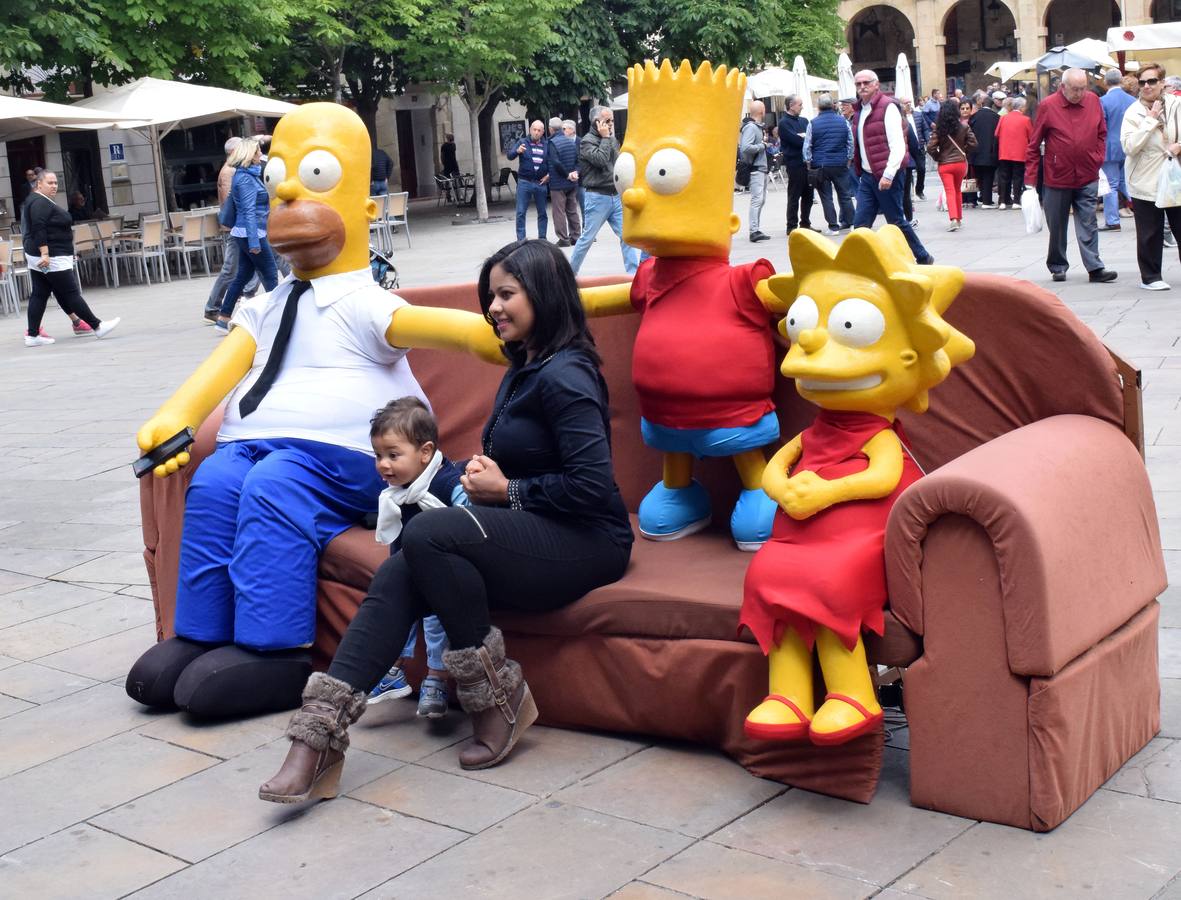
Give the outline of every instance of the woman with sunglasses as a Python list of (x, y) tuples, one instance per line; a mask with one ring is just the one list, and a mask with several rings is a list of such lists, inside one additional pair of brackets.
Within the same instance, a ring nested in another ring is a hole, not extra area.
[(1138, 79), (1140, 90), (1137, 102), (1128, 107), (1121, 127), (1120, 142), (1126, 154), (1125, 179), (1132, 203), (1137, 236), (1137, 261), (1140, 269), (1142, 289), (1156, 291), (1168, 290), (1170, 286), (1162, 277), (1162, 264), (1165, 218), (1174, 234), (1181, 233), (1181, 206), (1159, 207), (1156, 203), (1158, 182), (1163, 166), (1179, 166), (1178, 159), (1181, 154), (1181, 100), (1164, 89), (1165, 70), (1159, 63), (1145, 63), (1139, 68)]

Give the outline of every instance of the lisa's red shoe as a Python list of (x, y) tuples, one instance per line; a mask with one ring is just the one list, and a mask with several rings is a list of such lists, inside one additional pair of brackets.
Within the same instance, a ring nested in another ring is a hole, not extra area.
[(804, 740), (809, 734), (810, 721), (795, 702), (778, 694), (769, 694), (762, 702), (775, 701), (787, 706), (800, 720), (793, 723), (779, 724), (752, 722), (749, 718), (744, 721), (744, 732), (748, 737), (759, 740), (782, 741)]
[(847, 703), (864, 716), (862, 720), (848, 727), (835, 732), (821, 733), (810, 730), (809, 736), (813, 744), (824, 746), (842, 744), (871, 731), (884, 720), (884, 712), (880, 711), (873, 715), (857, 700), (846, 695), (834, 693), (827, 693), (824, 701), (835, 700)]

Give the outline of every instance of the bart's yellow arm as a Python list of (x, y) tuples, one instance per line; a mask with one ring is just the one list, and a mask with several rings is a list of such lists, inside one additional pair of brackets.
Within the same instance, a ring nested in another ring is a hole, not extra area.
[(441, 349), (466, 351), (490, 363), (505, 365), (507, 361), (502, 352), (502, 344), (492, 326), (479, 314), (461, 310), (406, 305), (396, 309), (386, 333), (386, 340), (394, 347), (410, 349)]
[(631, 301), (631, 282), (617, 284), (580, 288), (580, 297), (587, 316), (591, 318), (637, 312)]
[[(136, 441), (141, 451), (146, 452), (159, 445), (186, 427), (197, 428), (249, 371), (253, 363), (256, 349), (255, 341), (245, 329), (233, 328), (214, 351), (144, 425), (137, 433)], [(156, 477), (165, 477), (188, 463), (189, 453), (181, 452), (153, 470)]]
[(786, 466), (776, 464), (780, 457), (791, 448), (790, 461), (797, 459), (800, 447), (800, 436), (779, 451), (768, 466), (763, 479), (764, 490), (794, 519), (802, 520), (838, 503), (857, 500), (879, 499), (888, 496), (899, 484), (903, 467), (903, 453), (900, 441), (893, 431), (888, 429), (878, 433), (864, 445), (863, 450), (869, 460), (865, 470), (829, 481), (810, 471), (803, 471), (786, 478)]

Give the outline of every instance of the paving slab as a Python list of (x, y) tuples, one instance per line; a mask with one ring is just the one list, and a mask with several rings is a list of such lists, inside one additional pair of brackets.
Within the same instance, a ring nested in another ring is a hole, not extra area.
[(350, 793), (351, 797), (405, 814), (471, 833), (479, 832), (536, 802), (535, 796), (416, 765), (406, 765)]
[(38, 658), (37, 662), (46, 666), (104, 681), (109, 681), (125, 676), (136, 659), (156, 642), (156, 629), (153, 621), (124, 631), (78, 645), (65, 650)]
[(611, 900), (674, 900), (694, 896), (686, 893), (666, 889), (641, 881), (633, 881), (610, 895)]
[[(172, 784), (147, 796), (120, 806), (94, 820), (98, 826), (190, 862), (199, 861), (292, 819), (303, 816), (311, 804), (288, 805), (265, 802), (258, 798), (258, 787), (279, 769), (289, 744), (286, 739), (278, 739), (256, 749), (211, 766), (197, 776)], [(401, 764), (396, 761), (351, 749), (340, 784), (345, 793), (385, 774)], [(205, 823), (196, 829), (193, 823)]]
[(33, 703), (3, 694), (0, 694), (0, 718), (4, 718), (31, 708), (35, 706)]
[(5, 570), (0, 570), (0, 595), (4, 595), (13, 591), (22, 589), (33, 586), (40, 583), (41, 579), (26, 574)]
[(40, 900), (96, 900), (121, 897), (183, 868), (183, 862), (87, 825), (80, 825), (31, 843), (0, 858), (0, 881), (8, 897), (36, 897)]
[(117, 582), (123, 584), (149, 584), (142, 554), (142, 548), (133, 552), (109, 552), (58, 573), (56, 577), (65, 580), (84, 582)]
[(5, 853), (99, 814), (104, 811), (213, 765), (216, 761), (209, 757), (133, 734), (123, 734), (92, 744), (43, 764), (0, 780), (0, 853)]
[(647, 748), (560, 791), (555, 797), (561, 801), (695, 837), (701, 837), (732, 821), (787, 789), (784, 785), (752, 776), (717, 751), (681, 746)]
[[(272, 829), (132, 895), (137, 900), (190, 900), (195, 897), (215, 897), (219, 900), (256, 900), (263, 897), (303, 898), (318, 900), (354, 897), (461, 841), (465, 834), (346, 798), (323, 803), (288, 822), (284, 827)], [(420, 896), (444, 897), (461, 895), (428, 891)]]
[(514, 900), (524, 897), (571, 898), (604, 897), (692, 843), (690, 838), (550, 800), (523, 811), (414, 868), (372, 892), (374, 899), (413, 896), (503, 898)]
[(1176, 743), (1167, 739), (1158, 737), (1153, 739), (1139, 752), (1124, 764), (1122, 768), (1104, 784), (1102, 788), (1144, 797), (1149, 796), (1147, 779), (1144, 770), (1145, 765), (1164, 750)]
[(77, 692), (93, 685), (98, 681), (33, 663), (23, 663), (0, 670), (0, 692), (37, 704), (45, 703)]
[(271, 744), (283, 735), (283, 730), (260, 718), (234, 721), (206, 721), (178, 712), (159, 716), (149, 724), (136, 730), (139, 734), (204, 753), (224, 760), (239, 756), (266, 744)]
[(138, 598), (121, 595), (109, 595), (96, 601), (32, 621), (26, 622), (0, 630), (0, 653), (26, 660), (32, 660), (118, 633), (155, 620), (155, 614), (151, 604)]
[(1171, 678), (1162, 678), (1161, 682), (1162, 698), (1162, 705), (1161, 736), (1176, 739), (1181, 739), (1181, 679)]
[(1143, 762), (1141, 766), (1149, 797), (1181, 804), (1181, 742), (1174, 741), (1158, 753)]
[(888, 747), (878, 792), (870, 805), (860, 805), (797, 789), (790, 790), (710, 836), (709, 841), (846, 878), (854, 879), (883, 887), (973, 825), (971, 820), (909, 806), (905, 752)]
[(0, 629), (47, 616), (83, 605), (103, 598), (109, 593), (98, 589), (56, 581), (39, 581), (33, 585), (0, 595)]
[[(418, 761), (467, 739), (471, 734), (470, 722), (466, 716), (453, 709), (442, 719), (433, 720), (418, 718), (416, 714), (416, 701), (409, 698), (394, 698), (368, 707), (360, 721), (350, 729), (351, 746), (373, 753), (408, 762)], [(291, 714), (284, 714), (276, 717), (284, 729)]]
[[(4, 547), (0, 549), (0, 568), (10, 571), (40, 578), (47, 578), (98, 558), (100, 554), (93, 551), (67, 550), (51, 550)], [(37, 501), (26, 501), (33, 503)]]

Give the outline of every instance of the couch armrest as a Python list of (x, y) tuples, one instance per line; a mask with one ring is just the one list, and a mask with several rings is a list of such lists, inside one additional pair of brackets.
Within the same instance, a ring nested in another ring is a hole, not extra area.
[[(988, 534), (999, 574), (1008, 666), (1015, 675), (1051, 676), (1141, 610), (1166, 587), (1166, 578), (1157, 517), (1146, 469), (1133, 444), (1117, 428), (1092, 417), (1060, 414), (1011, 431), (966, 453), (915, 483), (897, 502), (887, 527), (886, 558), (891, 610), (910, 630), (924, 634), (924, 603), (935, 598), (922, 584), (924, 540), (930, 527), (943, 515), (959, 515), (975, 522)], [(953, 590), (938, 591), (938, 603), (956, 603)]]
[(145, 545), (145, 557), (156, 610), (158, 638), (162, 639), (172, 635), (181, 537), (186, 490), (200, 462), (213, 452), (224, 409), (219, 406), (200, 426), (190, 451), (190, 463), (174, 475), (161, 479), (149, 474), (139, 481), (142, 531)]

